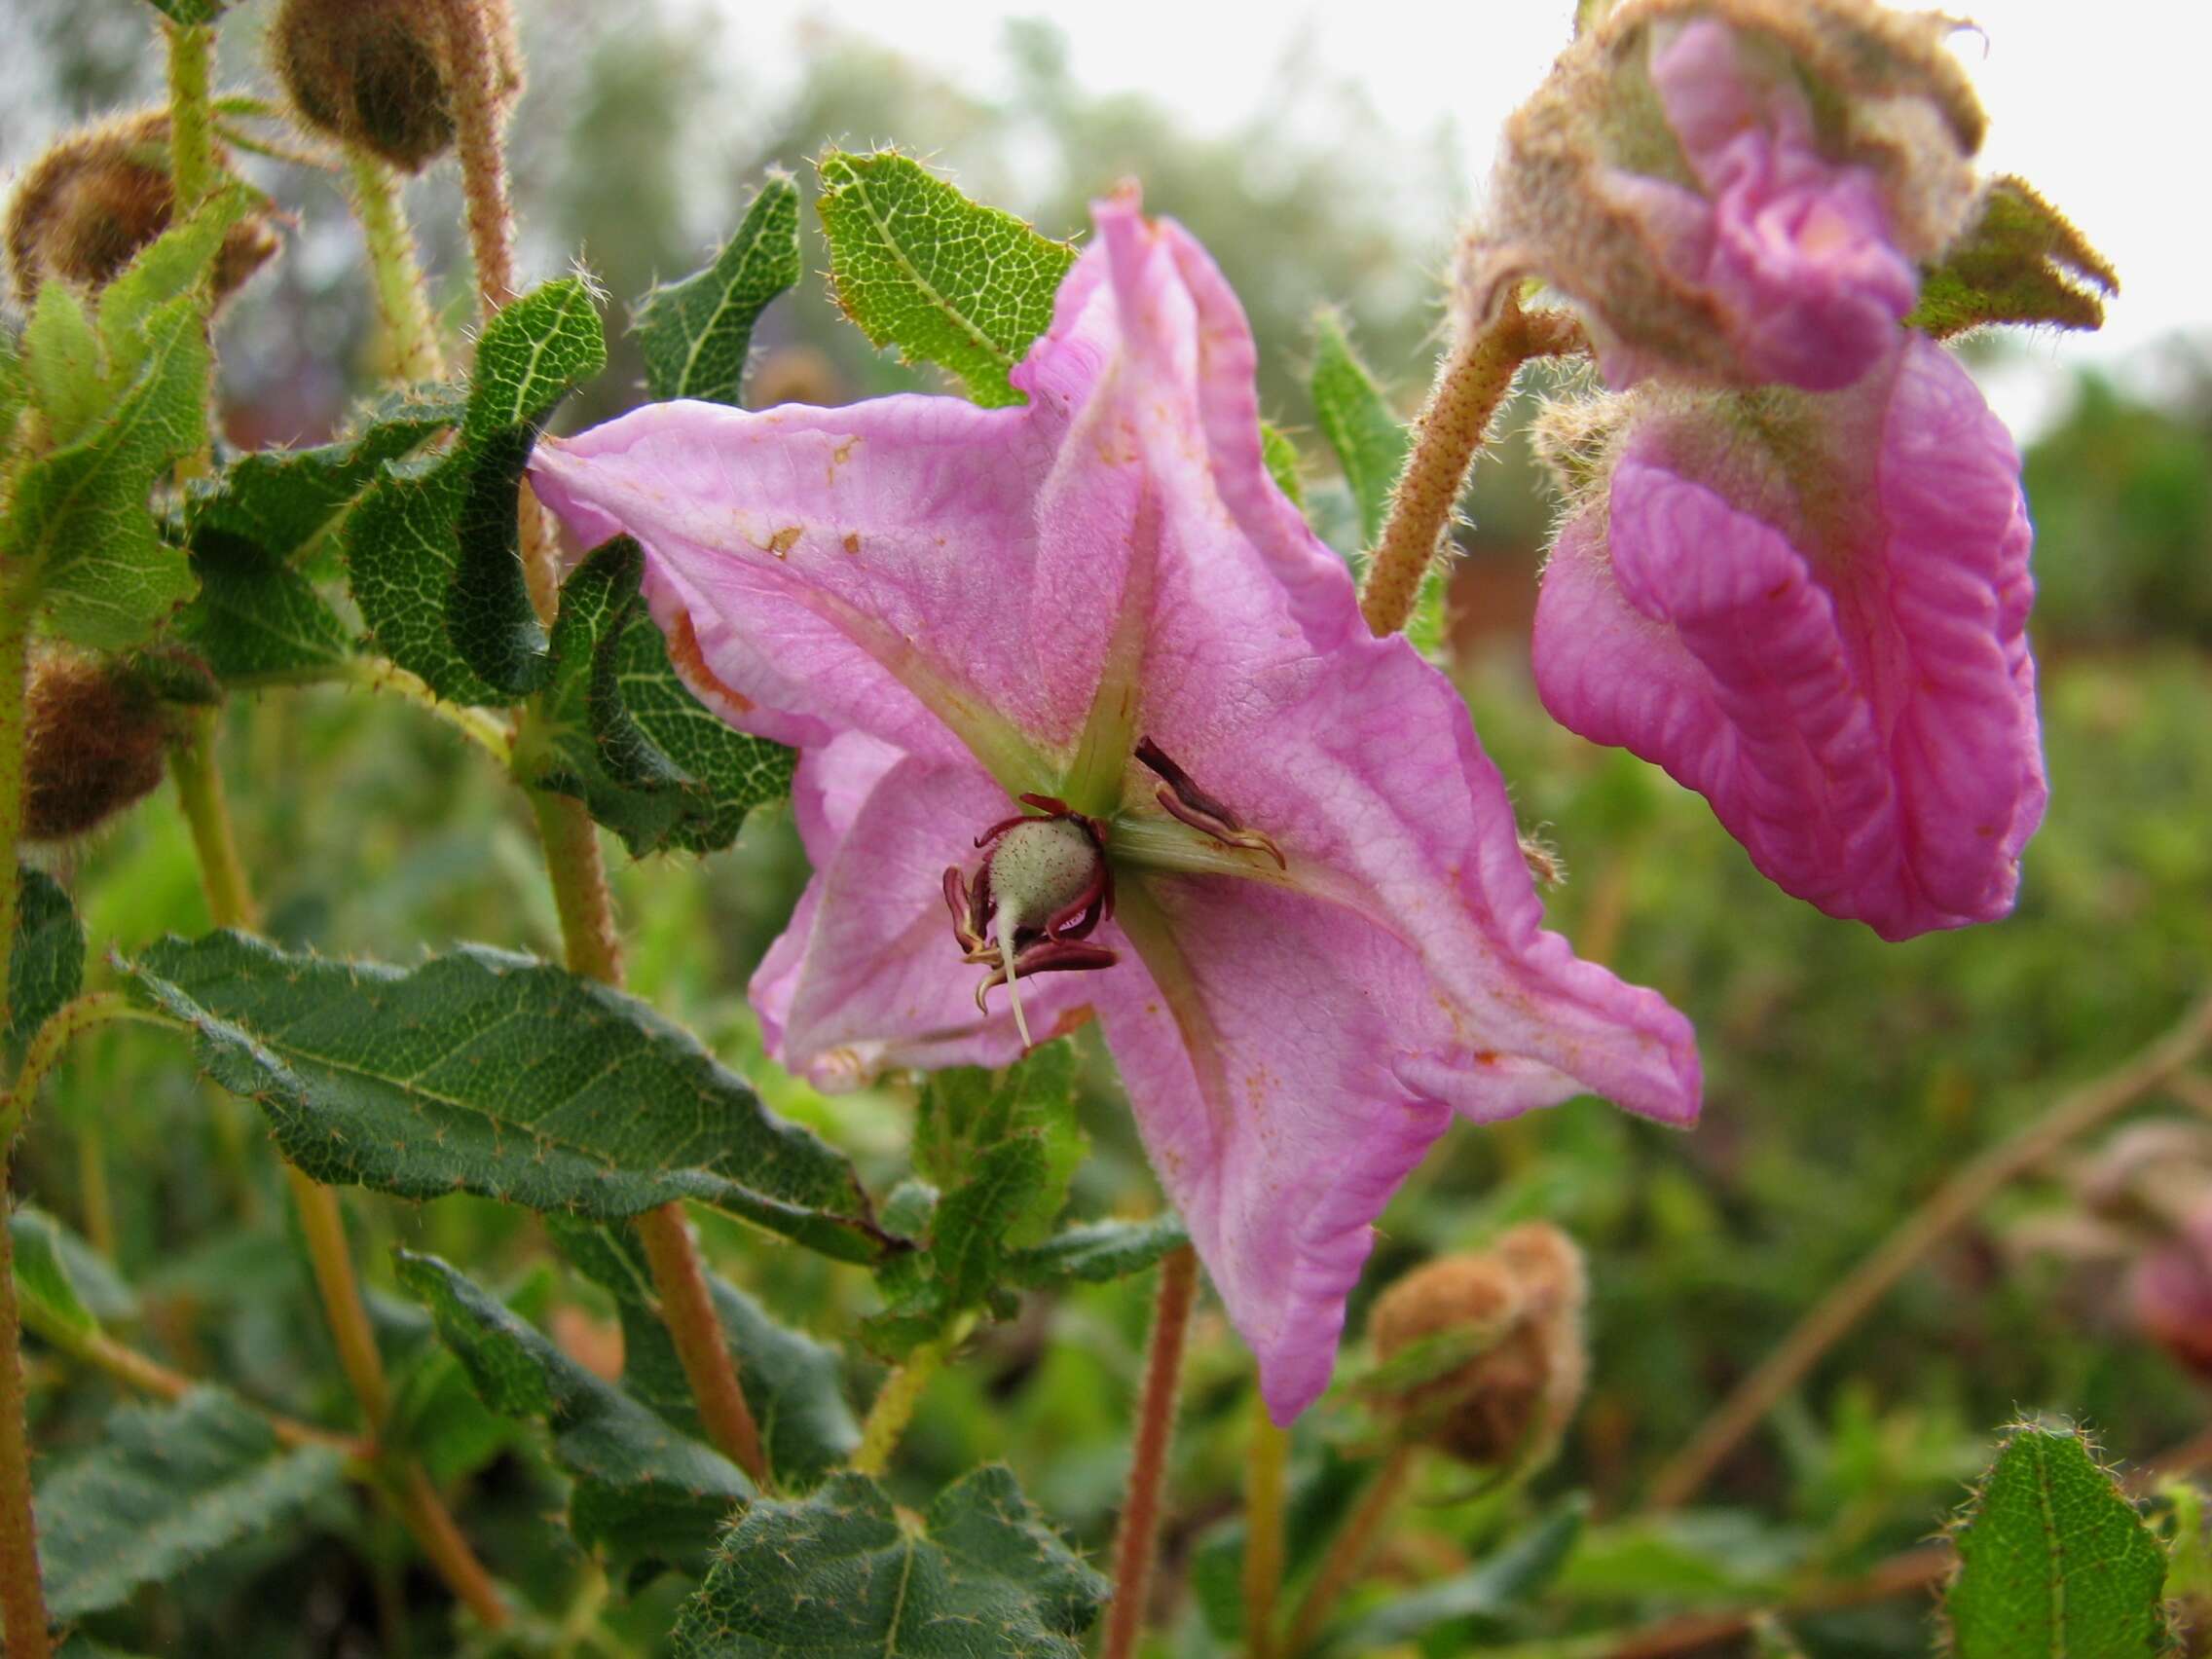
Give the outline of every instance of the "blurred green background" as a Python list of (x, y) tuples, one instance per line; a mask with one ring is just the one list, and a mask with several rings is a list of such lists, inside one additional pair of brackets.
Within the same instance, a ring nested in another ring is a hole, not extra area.
[[(2129, 1327), (2118, 1275), (2152, 1222), (2115, 1230), (2085, 1215), (2081, 1191), (2098, 1137), (2024, 1179), (1921, 1267), (1725, 1466), (1697, 1513), (1664, 1523), (1637, 1517), (1639, 1492), (1732, 1383), (1956, 1165), (2166, 1029), (2212, 977), (2212, 356), (2177, 340), (2155, 391), (2081, 371), (2027, 448), (2051, 805), (2009, 922), (1891, 946), (1768, 887), (1703, 806), (1653, 769), (1553, 727), (1530, 690), (1525, 641), (1549, 504), (1519, 438), (1481, 467), (1452, 595), (1452, 665), (1520, 807), (1571, 872), (1550, 914), (1582, 950), (1663, 991), (1698, 1022), (1711, 1085), (1704, 1125), (1674, 1135), (1589, 1101), (1447, 1140), (1392, 1207), (1353, 1317), (1396, 1272), (1532, 1216), (1567, 1227), (1590, 1254), (1594, 1383), (1563, 1456), (1530, 1494), (1501, 1501), (1440, 1463), (1382, 1561), (1385, 1585), (1448, 1573), (1552, 1493), (1587, 1490), (1598, 1517), (1546, 1613), (1549, 1630), (1624, 1628), (1647, 1610), (1752, 1597), (1805, 1567), (1846, 1575), (1930, 1533), (2016, 1412), (2061, 1413), (2091, 1423), (2117, 1457), (2147, 1457), (2204, 1425), (2201, 1386)], [(1356, 96), (1295, 65), (1279, 95), (1321, 117), (1194, 135), (1165, 108), (1076, 85), (1050, 25), (1014, 24), (1000, 43), (1009, 92), (986, 101), (849, 35), (821, 31), (798, 85), (768, 97), (652, 7), (525, 6), (532, 88), (515, 124), (517, 195), (535, 270), (580, 255), (619, 303), (700, 261), (771, 164), (798, 171), (827, 139), (894, 141), (1056, 236), (1081, 232), (1087, 197), (1129, 174), (1216, 253), (1255, 319), (1268, 413), (1298, 440), (1319, 499), (1330, 476), (1303, 387), (1314, 308), (1334, 304), (1402, 408), (1419, 401), (1436, 322), (1432, 281), (1468, 185), (1453, 153), (1385, 153)], [(403, 708), (321, 690), (236, 703), (223, 756), (271, 933), (322, 950), (399, 959), (464, 938), (557, 954), (558, 930), (519, 798), (446, 731)], [(328, 1412), (318, 1325), (258, 1124), (243, 1105), (203, 1092), (164, 1038), (123, 1031), (86, 1044), (18, 1158), (23, 1191), (113, 1252), (145, 1296), (148, 1343), (294, 1411)], [(1103, 1547), (1118, 1500), (1149, 1289), (1142, 1280), (1028, 1307), (932, 1385), (900, 1475), (914, 1495), (992, 1456), (1087, 1546)], [(787, 820), (759, 814), (731, 854), (617, 865), (635, 988), (754, 1073), (783, 1111), (820, 1125), (881, 1179), (901, 1169), (910, 1099), (896, 1088), (824, 1101), (762, 1063), (741, 989), (807, 873)], [(371, 312), (340, 199), (322, 176), (248, 158), (243, 166), (297, 215), (287, 253), (223, 323), (228, 425), (241, 445), (322, 438), (367, 378)], [(159, 1651), (366, 1652), (403, 1648), (424, 1602), (372, 1567), (404, 1552), (362, 1513), (344, 1512), (139, 1610)], [(160, 65), (137, 6), (13, 0), (2, 166), (18, 166), (73, 115), (153, 95)], [(1248, 1364), (1214, 1310), (1200, 1310), (1167, 1538), (1168, 1652), (1221, 1652), (1187, 1570), (1237, 1499)], [(166, 794), (61, 862), (99, 949), (206, 923), (183, 825)], [(410, 1207), (350, 1197), (369, 1238), (438, 1250), (511, 1287), (579, 1349), (605, 1340), (604, 1309), (580, 1283), (554, 1278), (527, 1218), (464, 1198)], [(755, 384), (760, 398), (837, 402), (917, 383), (842, 323), (816, 281), (770, 312)], [(862, 1397), (873, 1372), (850, 1337), (873, 1302), (865, 1276), (751, 1235), (710, 1235), (724, 1272), (852, 1351)], [(550, 1476), (486, 1418), (471, 1515), (497, 1567), (556, 1591), (567, 1565), (540, 1555)], [(1101, 1054), (1091, 1052), (1086, 1207), (1141, 1214), (1158, 1202)], [(1919, 1654), (1931, 1641), (1923, 1604), (1909, 1599), (1797, 1624), (1811, 1654)], [(454, 181), (435, 169), (410, 200), (456, 316), (467, 303)], [(44, 1374), (39, 1437), (52, 1454), (92, 1434), (109, 1396)], [(616, 334), (613, 367), (564, 418), (583, 424), (634, 402), (638, 369)], [(1338, 1404), (1301, 1425), (1301, 1469), (1359, 1433), (1357, 1412)], [(252, 6), (225, 31), (227, 83), (257, 85)], [(384, 1304), (395, 1355), (425, 1349), (419, 1312)], [(665, 1627), (665, 1588), (616, 1624)], [(1985, 366), (2034, 346), (1978, 345)], [(474, 1410), (449, 1376), (440, 1410)], [(2135, 1115), (2186, 1116), (2170, 1096)]]

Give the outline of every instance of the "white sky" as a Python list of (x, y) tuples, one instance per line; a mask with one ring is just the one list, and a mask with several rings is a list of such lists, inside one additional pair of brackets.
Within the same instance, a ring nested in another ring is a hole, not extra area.
[[(1112, 4), (1009, 6), (952, 0), (694, 0), (724, 15), (725, 38), (772, 80), (795, 65), (794, 25), (803, 19), (830, 20), (882, 40), (983, 93), (995, 91), (1005, 57), (997, 48), (1004, 21), (1018, 15), (1049, 18), (1066, 34), (1073, 75), (1092, 92), (1144, 92), (1177, 109), (1192, 125), (1225, 129), (1254, 109), (1281, 54), (1303, 40), (1320, 61), (1360, 86), (1392, 126), (1416, 143), (1451, 122), (1473, 180), (1484, 174), (1501, 119), (1533, 87), (1566, 38), (1571, 0), (1348, 0), (1227, 5), (1215, 0), (1112, 0)], [(2073, 218), (2119, 268), (2124, 287), (2098, 338), (2038, 336), (2030, 350), (2046, 363), (2122, 358), (2141, 372), (2156, 372), (2146, 346), (2178, 330), (2212, 333), (2212, 95), (2204, 77), (2212, 56), (2212, 11), (2199, 0), (1954, 0), (1985, 32), (1956, 39), (1992, 119), (1982, 162), (1990, 170), (2020, 172)], [(1998, 387), (2009, 415), (2034, 421), (2032, 389)]]

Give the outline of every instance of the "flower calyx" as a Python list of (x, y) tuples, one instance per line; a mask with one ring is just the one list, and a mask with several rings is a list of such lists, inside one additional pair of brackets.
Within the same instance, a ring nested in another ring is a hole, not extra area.
[(1105, 852), (1109, 830), (1105, 821), (1076, 812), (1058, 797), (1025, 793), (1018, 799), (1041, 816), (1018, 815), (988, 828), (975, 842), (986, 855), (972, 884), (957, 865), (945, 869), (944, 892), (964, 962), (993, 969), (977, 989), (977, 1006), (983, 1009), (988, 990), (1005, 984), (1024, 1046), (1032, 1044), (1018, 991), (1018, 978), (1044, 972), (1095, 970), (1113, 966), (1120, 958), (1113, 948), (1084, 941), (1113, 910), (1112, 875)]

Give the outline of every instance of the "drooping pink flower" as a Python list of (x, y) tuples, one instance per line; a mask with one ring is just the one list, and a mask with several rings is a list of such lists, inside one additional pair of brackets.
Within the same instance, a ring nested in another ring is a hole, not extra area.
[(1287, 1420), (1326, 1386), (1349, 1290), (1388, 1196), (1455, 1116), (1491, 1121), (1590, 1089), (1669, 1124), (1695, 1119), (1700, 1076), (1689, 1024), (1653, 992), (1625, 985), (1546, 931), (1505, 793), (1450, 683), (1400, 640), (1367, 635), (1343, 563), (1315, 538), (1262, 464), (1249, 328), (1216, 267), (1179, 226), (1146, 221), (1129, 196), (1097, 208), (1098, 238), (1062, 283), (1053, 325), (1014, 373), (1028, 405), (988, 411), (949, 397), (893, 396), (842, 409), (651, 406), (537, 454), (537, 490), (588, 543), (624, 531), (646, 548), (648, 599), (687, 678), (736, 725), (802, 747), (794, 812), (817, 874), (751, 988), (772, 1053), (828, 1088), (899, 1066), (1011, 1062), (1023, 1044), (1097, 1015), (1148, 1151), (1236, 1326), (1257, 1354), (1270, 1410)]
[(1888, 363), (1843, 394), (1636, 394), (1616, 407), (1598, 484), (1563, 527), (1544, 575), (1532, 646), (1539, 692), (1555, 719), (1593, 741), (1625, 746), (1702, 793), (1767, 877), (1832, 915), (1862, 919), (1888, 940), (1999, 917), (2013, 905), (2021, 850), (2041, 820), (2046, 796), (2027, 628), (2032, 536), (2013, 444), (1959, 363), (1930, 340), (1901, 332)]

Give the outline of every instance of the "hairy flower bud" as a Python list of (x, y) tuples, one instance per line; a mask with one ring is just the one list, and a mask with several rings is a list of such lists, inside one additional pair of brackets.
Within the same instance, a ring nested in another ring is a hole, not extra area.
[(1555, 719), (1593, 741), (1627, 747), (1700, 793), (1768, 879), (1833, 915), (1861, 919), (1888, 940), (1996, 918), (2012, 906), (2022, 848), (2040, 822), (2046, 794), (2027, 635), (2032, 536), (2013, 445), (1959, 363), (1926, 338), (1898, 334), (1888, 360), (1845, 392), (1701, 392), (1655, 384), (1548, 423), (1545, 436), (1570, 498), (1538, 598), (1532, 656), (1539, 693)]
[(1622, 387), (1659, 372), (1719, 385), (1788, 384), (1819, 391), (1850, 386), (1879, 363), (1918, 294), (1918, 268), (1956, 237), (1974, 199), (1970, 158), (1980, 142), (1983, 117), (1944, 41), (1953, 24), (1935, 14), (1899, 14), (1865, 0), (1625, 0), (1588, 23), (1535, 97), (1509, 121), (1488, 213), (1463, 254), (1460, 304), (1477, 314), (1491, 309), (1505, 282), (1535, 275), (1583, 306), (1607, 380)]
[(1529, 1467), (1551, 1457), (1585, 1386), (1587, 1361), (1582, 1325), (1586, 1282), (1580, 1253), (1567, 1235), (1547, 1223), (1529, 1223), (1506, 1232), (1489, 1250), (1433, 1260), (1388, 1287), (1378, 1300), (1368, 1322), (1377, 1357), (1386, 1364), (1424, 1344), (1453, 1358), (1472, 1345), (1473, 1354), (1444, 1372), (1405, 1382), (1391, 1402), (1410, 1432), (1472, 1465)]
[(85, 834), (147, 795), (161, 784), (169, 727), (161, 705), (143, 678), (115, 661), (68, 650), (55, 650), (33, 659), (26, 688), (24, 835), (33, 842), (61, 840)]
[[(47, 151), (27, 171), (9, 206), (4, 237), (17, 297), (27, 310), (42, 282), (52, 277), (96, 289), (110, 281), (169, 226), (175, 205), (170, 174), (168, 115), (158, 109), (128, 116), (73, 133)], [(232, 293), (273, 256), (279, 246), (270, 214), (254, 213), (240, 221), (227, 235), (215, 263), (211, 287), (218, 302)]]
[[(286, 0), (270, 30), (274, 66), (303, 123), (316, 130), (368, 151), (405, 171), (419, 171), (453, 144), (455, 129), (446, 40), (435, 0)], [(499, 96), (504, 103), (521, 91), (521, 61), (508, 0), (482, 0), (491, 29)]]

